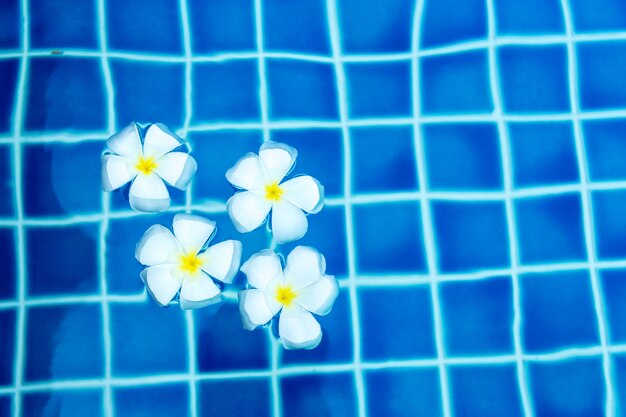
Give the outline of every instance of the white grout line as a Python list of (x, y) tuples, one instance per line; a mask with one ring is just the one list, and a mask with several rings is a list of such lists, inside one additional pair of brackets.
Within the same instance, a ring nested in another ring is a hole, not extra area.
[(523, 358), (524, 353), (521, 338), (521, 331), (523, 318), (520, 305), (520, 290), (518, 270), (519, 266), (519, 253), (518, 242), (512, 198), (512, 189), (513, 191), (511, 152), (506, 124), (502, 116), (503, 112), (500, 85), (500, 78), (495, 44), (496, 34), (495, 14), (493, 0), (486, 0), (486, 7), (488, 19), (488, 39), (489, 73), (490, 87), (494, 110), (494, 118), (497, 122), (504, 184), (508, 242), (511, 267), (511, 274), (513, 305), (514, 314), (512, 326), (516, 364), (517, 379), (523, 411), (525, 417), (534, 417), (534, 412), (532, 407)]
[(605, 410), (607, 417), (614, 416), (616, 410), (614, 388), (612, 379), (611, 358), (609, 352), (607, 336), (607, 327), (602, 298), (602, 292), (597, 270), (594, 265), (596, 261), (595, 244), (595, 238), (591, 198), (588, 188), (589, 181), (586, 160), (581, 122), (578, 116), (579, 110), (578, 80), (575, 39), (573, 32), (573, 21), (567, 0), (560, 0), (565, 23), (568, 66), (569, 97), (574, 123), (574, 132), (580, 180), (582, 189), (581, 193), (586, 247), (588, 259), (590, 263), (589, 268), (599, 335), (602, 350), (603, 362), (603, 370), (606, 392)]
[(420, 45), (421, 25), (426, 0), (416, 0), (412, 29), (411, 91), (412, 95), (414, 159), (416, 166), (416, 172), (420, 193), (420, 212), (426, 257), (433, 314), (433, 326), (435, 334), (442, 411), (444, 417), (451, 417), (451, 404), (449, 383), (445, 360), (446, 359), (442, 320), (442, 310), (440, 306), (438, 286), (438, 272), (436, 251), (429, 199), (427, 192), (428, 186), (427, 172), (421, 130), (421, 113), (420, 90), (421, 86), (420, 69)]

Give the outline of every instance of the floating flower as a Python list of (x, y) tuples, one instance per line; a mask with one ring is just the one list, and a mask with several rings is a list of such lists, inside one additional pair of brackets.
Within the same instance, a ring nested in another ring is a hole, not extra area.
[(163, 225), (153, 225), (145, 233), (136, 248), (135, 257), (139, 262), (147, 267), (140, 274), (150, 293), (160, 305), (167, 306), (180, 290), (179, 301), (182, 309), (192, 309), (204, 307), (221, 301), (221, 290), (211, 278), (226, 284), (231, 283), (240, 265), (242, 246), (239, 241), (229, 240), (218, 243), (203, 250), (205, 246), (212, 238), (216, 230), (215, 222), (202, 217), (186, 214), (177, 214), (173, 220), (174, 235)]
[(238, 231), (244, 233), (257, 229), (266, 219), (271, 210), (271, 227), (276, 243), (284, 243), (299, 239), (305, 235), (308, 227), (307, 219), (305, 213), (317, 213), (322, 209), (324, 201), (324, 188), (316, 179), (307, 175), (297, 176), (281, 184), (281, 180), (293, 169), (298, 152), (288, 145), (269, 141), (262, 144), (258, 156), (252, 152), (245, 155), (226, 173), (227, 180), (234, 186), (245, 191), (235, 193), (227, 202), (227, 209), (230, 217)]
[(316, 249), (298, 245), (287, 257), (286, 266), (283, 272), (279, 257), (272, 250), (264, 250), (255, 254), (242, 266), (241, 271), (245, 274), (252, 289), (243, 290), (239, 294), (239, 306), (244, 327), (249, 330), (266, 324), (280, 312), (278, 331), (283, 346), (287, 349), (312, 349), (319, 345), (322, 337), (322, 332), (319, 324), (312, 314), (325, 315), (329, 313), (338, 294), (338, 283), (334, 277), (325, 275), (325, 259)]
[(107, 142), (108, 149), (102, 157), (102, 186), (105, 191), (115, 190), (132, 181), (129, 192), (129, 201), (132, 208), (139, 211), (158, 212), (166, 210), (170, 204), (170, 196), (164, 181), (177, 188), (183, 190), (187, 187), (197, 168), (196, 161), (188, 153), (174, 150), (182, 146), (185, 142), (162, 124), (153, 124), (149, 126), (142, 144), (137, 123), (133, 122), (126, 128), (109, 138)]

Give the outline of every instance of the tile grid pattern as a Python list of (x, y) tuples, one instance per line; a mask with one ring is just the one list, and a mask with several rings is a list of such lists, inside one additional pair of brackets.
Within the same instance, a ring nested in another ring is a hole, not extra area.
[[(620, 111), (581, 113), (578, 105), (574, 43), (613, 39), (626, 39), (626, 34), (574, 35), (567, 1), (562, 0), (568, 35), (531, 38), (494, 38), (493, 6), (488, 2), (490, 36), (489, 40), (424, 51), (418, 51), (419, 20), (424, 3), (417, 4), (412, 54), (381, 56), (346, 57), (341, 55), (339, 27), (333, 0), (328, 0), (327, 7), (333, 55), (332, 59), (292, 54), (271, 54), (263, 52), (260, 1), (255, 2), (258, 49), (257, 54), (229, 54), (224, 57), (192, 57), (190, 49), (185, 0), (181, 0), (185, 49), (187, 107), (183, 135), (192, 131), (261, 128), (267, 141), (270, 129), (290, 128), (339, 127), (343, 133), (344, 149), (350, 149), (350, 125), (409, 125), (414, 126), (419, 192), (364, 196), (351, 196), (350, 155), (345, 152), (345, 198), (331, 199), (330, 205), (342, 205), (346, 211), (346, 227), (349, 255), (349, 277), (340, 284), (349, 289), (355, 354), (353, 363), (349, 364), (277, 368), (278, 346), (272, 342), (270, 371), (245, 371), (198, 374), (194, 355), (190, 354), (188, 374), (127, 378), (112, 378), (111, 373), (108, 315), (108, 303), (143, 302), (146, 296), (111, 296), (107, 294), (103, 253), (109, 218), (133, 217), (133, 213), (109, 213), (109, 197), (103, 193), (102, 214), (59, 219), (24, 219), (22, 198), (21, 142), (82, 141), (86, 139), (104, 139), (115, 130), (114, 93), (108, 61), (109, 56), (131, 60), (178, 61), (177, 57), (153, 57), (146, 55), (108, 53), (106, 45), (104, 0), (98, 1), (101, 53), (69, 52), (67, 56), (93, 56), (101, 59), (108, 98), (108, 130), (106, 135), (47, 136), (30, 139), (22, 134), (25, 89), (29, 57), (39, 55), (29, 51), (27, 0), (22, 0), (24, 24), (23, 52), (18, 54), (3, 54), (0, 58), (19, 57), (21, 62), (13, 135), (0, 141), (14, 145), (15, 200), (17, 213), (17, 220), (1, 220), (0, 225), (15, 226), (17, 230), (18, 280), (18, 302), (0, 302), (0, 309), (18, 307), (18, 335), (16, 339), (15, 388), (0, 388), (0, 392), (15, 394), (15, 416), (21, 415), (21, 393), (86, 386), (103, 387), (105, 394), (105, 416), (112, 416), (111, 387), (119, 385), (137, 385), (175, 381), (187, 381), (190, 385), (191, 414), (196, 416), (195, 395), (197, 382), (203, 380), (271, 376), (274, 399), (274, 417), (281, 416), (278, 377), (285, 375), (301, 375), (315, 371), (325, 373), (349, 371), (355, 374), (360, 415), (367, 415), (363, 369), (439, 367), (444, 415), (451, 415), (445, 365), (460, 364), (516, 363), (525, 416), (533, 415), (524, 375), (523, 361), (554, 361), (584, 356), (602, 356), (607, 394), (606, 413), (611, 416), (614, 399), (609, 356), (610, 352), (626, 352), (626, 345), (608, 345), (606, 327), (598, 286), (597, 269), (601, 267), (617, 268), (626, 266), (626, 261), (601, 262), (595, 259), (589, 192), (596, 189), (609, 190), (626, 188), (623, 182), (590, 184), (586, 171), (580, 119), (622, 117), (626, 112)], [(477, 280), (510, 273), (514, 282), (515, 294), (520, 293), (515, 282), (520, 273), (588, 268), (592, 279), (601, 346), (570, 349), (543, 355), (527, 355), (522, 351), (519, 340), (520, 312), (516, 299), (515, 340), (515, 354), (473, 358), (445, 358), (440, 323), (441, 312), (437, 302), (433, 302), (438, 355), (436, 360), (423, 359), (378, 363), (361, 363), (357, 286), (430, 285), (433, 301), (438, 298), (437, 281)], [(68, 302), (92, 302), (101, 304), (104, 319), (106, 379), (27, 384), (21, 382), (24, 357), (25, 310), (31, 305), (56, 305)], [(505, 192), (465, 193), (428, 193), (420, 133), (420, 126), (425, 123), (447, 121), (498, 121), (505, 182)], [(436, 269), (436, 252), (430, 218), (429, 201), (436, 200), (466, 201), (486, 199), (506, 201), (512, 268), (482, 271), (476, 273), (440, 275)], [(24, 225), (37, 226), (79, 224), (87, 222), (100, 222), (100, 295), (93, 297), (61, 297), (26, 299), (26, 256), (24, 244)], [(429, 269), (428, 276), (400, 277), (395, 281), (384, 275), (362, 283), (356, 280), (352, 205), (377, 203), (382, 201), (420, 201)], [(508, 116), (502, 114), (497, 90), (498, 76), (494, 57), (496, 45), (566, 44), (568, 49), (570, 101), (573, 107), (572, 114)], [(584, 221), (588, 262), (520, 267), (516, 261), (517, 251), (512, 216), (512, 199), (579, 191), (583, 198)], [(581, 184), (573, 186), (552, 186), (516, 192), (511, 189), (510, 159), (504, 124), (506, 120), (570, 120), (574, 122)], [(496, 110), (493, 115), (422, 117), (419, 111), (419, 57), (484, 48), (490, 51), (490, 74), (492, 90)], [(315, 60), (334, 63), (336, 73), (341, 122), (289, 122), (273, 123), (268, 120), (263, 59), (268, 56)], [(191, 63), (207, 60), (250, 58), (258, 58), (261, 84), (260, 95), (262, 114), (262, 125), (252, 124), (191, 126)], [(404, 60), (411, 59), (413, 71), (413, 97), (414, 117), (405, 119), (348, 120), (343, 63)], [(224, 207), (194, 206), (188, 191), (185, 206), (176, 209), (222, 212)], [(194, 353), (193, 315), (187, 314), (188, 352)]]

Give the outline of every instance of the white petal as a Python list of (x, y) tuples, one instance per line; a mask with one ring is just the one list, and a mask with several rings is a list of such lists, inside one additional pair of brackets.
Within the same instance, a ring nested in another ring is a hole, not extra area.
[(284, 308), (281, 313), (279, 321), (279, 335), (283, 346), (287, 349), (312, 349), (318, 346), (321, 341), (322, 335), (321, 327), (312, 314), (297, 305), (288, 308)]
[(267, 182), (264, 169), (258, 156), (253, 153), (248, 153), (238, 160), (237, 163), (226, 172), (226, 179), (235, 187), (246, 190), (262, 190)]
[(254, 287), (260, 289), (266, 289), (272, 280), (277, 277), (282, 281), (282, 268), (280, 260), (274, 251), (267, 249), (258, 252), (253, 255), (242, 265), (241, 270), (246, 276), (249, 284)]
[(199, 273), (197, 276), (190, 279), (186, 279), (182, 286), (179, 299), (180, 299), (180, 307), (183, 309), (196, 309), (220, 302), (222, 298), (220, 289), (210, 278), (202, 273)]
[(141, 264), (149, 266), (163, 264), (172, 261), (177, 256), (181, 256), (180, 248), (175, 238), (169, 230), (163, 226), (158, 224), (150, 227), (144, 234), (140, 241), (137, 245), (135, 251), (135, 257)]
[(216, 244), (208, 248), (205, 252), (201, 253), (198, 257), (202, 262), (202, 270), (209, 274), (214, 278), (227, 284), (231, 284), (239, 268), (241, 259), (242, 247), (241, 242), (234, 240), (228, 240)]
[(116, 155), (110, 154), (106, 154), (102, 156), (101, 176), (103, 189), (106, 191), (112, 191), (126, 184), (137, 176), (138, 172), (129, 159)]
[(239, 307), (244, 327), (248, 330), (252, 330), (257, 327), (264, 325), (270, 321), (279, 310), (274, 310), (267, 304), (265, 294), (260, 290), (252, 289), (239, 292)]
[(306, 246), (298, 246), (290, 252), (287, 258), (285, 270), (285, 281), (291, 285), (297, 290), (304, 288), (319, 280), (324, 273), (326, 268), (325, 258), (314, 248)]
[(309, 286), (298, 291), (298, 295), (296, 300), (302, 307), (311, 312), (320, 315), (325, 315), (329, 313), (338, 295), (339, 287), (336, 279), (332, 276), (324, 276)]
[(156, 161), (157, 167), (155, 170), (160, 177), (173, 186), (184, 191), (186, 189), (197, 169), (197, 164), (194, 158), (188, 154), (183, 152), (171, 152), (164, 155)]
[(132, 208), (139, 211), (152, 212), (160, 212), (166, 210), (170, 204), (170, 198), (166, 187), (162, 179), (154, 173), (146, 175), (138, 175), (131, 185), (129, 193), (129, 201)]
[(281, 143), (270, 141), (264, 142), (260, 149), (259, 155), (266, 173), (268, 179), (272, 182), (280, 182), (290, 171), (293, 167), (297, 156), (297, 150), (291, 146)]
[(158, 158), (167, 153), (177, 148), (183, 144), (183, 140), (179, 138), (176, 134), (172, 132), (163, 124), (157, 123), (158, 124), (153, 124), (149, 127), (144, 140), (143, 153), (144, 157)]
[(305, 215), (302, 210), (284, 199), (273, 205), (272, 214), (271, 226), (274, 238), (277, 243), (281, 244), (300, 239), (306, 234), (308, 227), (308, 223)]
[(257, 229), (265, 220), (272, 206), (270, 202), (262, 196), (257, 193), (250, 191), (245, 191), (234, 194), (228, 201), (227, 206), (228, 213), (234, 225), (239, 232), (244, 233)]
[(167, 306), (169, 304), (181, 287), (181, 283), (172, 272), (173, 266), (169, 265), (160, 265), (156, 266), (152, 266), (143, 270), (141, 276), (149, 292), (158, 303), (162, 306)]
[(134, 122), (119, 132), (110, 137), (107, 141), (107, 145), (114, 153), (128, 158), (133, 161), (137, 160), (142, 154), (141, 142), (136, 123)]
[(284, 192), (284, 198), (286, 199), (296, 206), (309, 213), (316, 213), (320, 211), (324, 204), (324, 187), (314, 178), (310, 176), (298, 176), (282, 184), (281, 187)]
[(173, 223), (173, 228), (174, 234), (185, 254), (197, 254), (206, 242), (211, 239), (216, 229), (216, 223), (213, 221), (200, 216), (181, 213), (174, 216)]

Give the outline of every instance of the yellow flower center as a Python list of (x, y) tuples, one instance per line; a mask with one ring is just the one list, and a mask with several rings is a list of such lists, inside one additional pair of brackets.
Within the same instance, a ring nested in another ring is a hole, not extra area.
[(135, 166), (136, 169), (142, 173), (146, 175), (151, 173), (155, 168), (156, 170), (157, 165), (153, 158), (152, 157), (144, 158), (142, 155)]
[(289, 307), (292, 303), (295, 298), (296, 298), (297, 294), (290, 286), (279, 286), (276, 291), (275, 297), (277, 301), (285, 307)]
[(283, 195), (283, 191), (279, 186), (277, 182), (270, 184), (265, 187), (265, 196), (267, 200), (274, 201), (279, 201)]
[(193, 253), (181, 256), (180, 263), (180, 269), (185, 272), (192, 275), (196, 273), (200, 269), (202, 265), (202, 261)]

